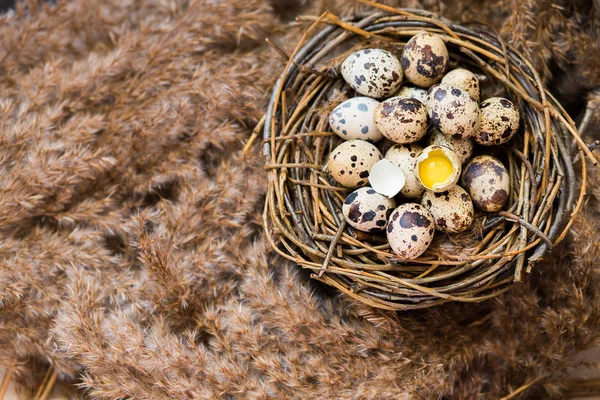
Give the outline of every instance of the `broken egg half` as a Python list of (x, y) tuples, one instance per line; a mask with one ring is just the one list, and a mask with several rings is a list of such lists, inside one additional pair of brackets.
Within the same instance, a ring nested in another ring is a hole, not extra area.
[(397, 165), (389, 160), (384, 158), (374, 164), (371, 170), (368, 178), (372, 188), (377, 192), (390, 198), (396, 196), (403, 188), (406, 182), (406, 178), (402, 169)]
[(418, 181), (425, 189), (435, 192), (442, 192), (448, 190), (456, 184), (461, 174), (461, 163), (459, 158), (453, 151), (446, 147), (438, 145), (432, 145), (425, 148), (417, 157), (415, 164), (415, 170)]

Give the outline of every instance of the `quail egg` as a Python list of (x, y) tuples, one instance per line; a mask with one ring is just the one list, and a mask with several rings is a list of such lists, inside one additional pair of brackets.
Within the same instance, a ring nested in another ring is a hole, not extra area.
[(354, 191), (347, 196), (342, 207), (342, 212), (344, 217), (348, 224), (358, 230), (366, 232), (376, 232), (384, 230), (387, 224), (388, 218), (396, 206), (395, 200), (378, 193), (373, 189), (369, 187), (363, 187)]
[(451, 233), (463, 232), (470, 227), (473, 221), (474, 213), (473, 205), (470, 197), (466, 191), (459, 186), (455, 186), (447, 191), (436, 193), (428, 191), (423, 196), (421, 203), (431, 214), (434, 220), (436, 228), (441, 231)]
[(520, 115), (518, 110), (512, 102), (505, 98), (493, 97), (482, 102), (481, 107), (480, 127), (477, 134), (475, 135), (475, 139), (479, 144), (488, 146), (501, 144), (506, 142), (512, 138), (518, 130)]
[(508, 172), (501, 161), (493, 157), (485, 155), (481, 155), (475, 157), (465, 166), (461, 181), (462, 185), (470, 195), (475, 206), (482, 211), (493, 212), (501, 210), (507, 202), (510, 188), (510, 181)]
[(446, 147), (452, 150), (458, 157), (461, 163), (464, 164), (468, 160), (472, 153), (474, 146), (473, 140), (469, 138), (463, 138), (457, 135), (451, 136), (442, 134), (440, 131), (433, 127), (430, 130), (430, 134), (428, 138), (428, 145), (438, 145)]
[(415, 163), (415, 173), (420, 184), (426, 189), (435, 192), (442, 192), (448, 190), (456, 184), (460, 177), (461, 169), (460, 159), (453, 151), (446, 147), (437, 145), (432, 145), (425, 148), (417, 157)]
[(332, 129), (337, 135), (346, 140), (359, 139), (375, 142), (379, 141), (383, 136), (375, 125), (373, 118), (374, 110), (380, 103), (376, 100), (366, 97), (355, 97), (347, 100), (338, 105), (332, 112), (329, 117), (329, 123)]
[(477, 132), (479, 125), (480, 112), (477, 102), (469, 95), (461, 89), (452, 87), (445, 84), (439, 84), (429, 88), (426, 104), (432, 125), (441, 132), (447, 135), (458, 135), (464, 138), (471, 137)]
[(365, 96), (376, 98), (381, 98), (388, 97), (397, 91), (401, 84), (403, 76), (402, 68), (399, 60), (392, 54), (386, 50), (378, 49), (365, 49), (353, 53), (344, 60), (341, 67), (341, 72), (344, 79), (355, 91)]
[(335, 180), (343, 186), (351, 188), (355, 188), (363, 186), (367, 183), (370, 171), (373, 165), (378, 161), (382, 159), (382, 155), (374, 145), (368, 142), (360, 140), (350, 140), (342, 143), (333, 150), (330, 155), (327, 164), (327, 168)]
[(442, 78), (441, 83), (464, 90), (466, 92), (476, 101), (479, 102), (480, 96), (480, 92), (479, 81), (477, 77), (470, 71), (462, 68), (458, 68), (453, 70), (449, 72)]
[(393, 252), (401, 258), (406, 260), (415, 259), (425, 252), (433, 240), (435, 228), (434, 220), (429, 211), (419, 204), (413, 203), (406, 203), (401, 205), (392, 212), (389, 219), (386, 231), (388, 241)]
[(375, 108), (374, 119), (375, 124), (383, 136), (396, 143), (402, 144), (415, 142), (421, 139), (427, 133), (428, 121), (427, 110), (424, 104), (417, 100), (412, 98), (393, 97), (382, 102)]
[(398, 166), (404, 174), (405, 178), (405, 183), (400, 192), (401, 195), (406, 198), (419, 198), (425, 190), (418, 180), (415, 173), (415, 162), (418, 155), (423, 151), (423, 147), (415, 143), (410, 144), (400, 145), (395, 145), (390, 148), (385, 155), (385, 159), (389, 160)]
[(421, 33), (412, 37), (407, 43), (402, 51), (401, 62), (405, 78), (411, 83), (420, 87), (427, 88), (441, 80), (446, 70), (449, 55), (444, 42), (440, 36), (429, 33)]
[(396, 93), (396, 97), (402, 97), (413, 98), (425, 104), (427, 96), (427, 91), (421, 88), (409, 86), (404, 86)]

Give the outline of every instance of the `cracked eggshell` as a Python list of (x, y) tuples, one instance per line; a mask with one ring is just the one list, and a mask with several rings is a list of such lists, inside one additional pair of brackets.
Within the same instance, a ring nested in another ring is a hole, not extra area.
[(430, 131), (430, 135), (428, 139), (428, 145), (438, 145), (446, 147), (453, 151), (458, 157), (461, 163), (464, 164), (468, 160), (472, 153), (474, 148), (474, 141), (470, 138), (465, 138), (455, 135), (453, 136), (445, 135), (434, 127), (432, 127)]
[(446, 70), (449, 56), (444, 42), (440, 36), (429, 33), (422, 33), (414, 36), (409, 40), (403, 49), (400, 61), (404, 72), (405, 79), (413, 84), (423, 88), (427, 88), (441, 80)]
[(488, 212), (493, 212), (501, 210), (508, 201), (510, 186), (510, 181), (508, 172), (501, 161), (493, 157), (485, 155), (475, 157), (465, 166), (461, 182), (462, 185), (470, 195), (474, 205), (480, 210)]
[(458, 135), (465, 138), (474, 136), (477, 132), (479, 127), (480, 111), (477, 102), (469, 95), (461, 89), (452, 87), (445, 84), (439, 84), (429, 88), (426, 104), (430, 119), (433, 126), (446, 135)]
[(378, 49), (364, 49), (353, 53), (344, 60), (341, 67), (341, 72), (344, 79), (355, 91), (365, 96), (376, 98), (381, 98), (388, 97), (397, 91), (402, 82), (403, 74), (400, 62), (395, 56), (386, 50)]
[(401, 258), (406, 260), (415, 259), (425, 252), (433, 240), (435, 228), (434, 220), (429, 211), (419, 204), (413, 203), (406, 203), (401, 205), (391, 213), (386, 231), (388, 241), (393, 252)]
[[(460, 178), (462, 166), (459, 158), (453, 151), (446, 147), (438, 145), (432, 145), (425, 148), (417, 157), (414, 168), (417, 179), (421, 186), (430, 191), (437, 192), (442, 192), (448, 190), (456, 184)], [(421, 164), (427, 162), (430, 157), (436, 157), (439, 156), (444, 156), (452, 166), (452, 171), (448, 178), (442, 182), (436, 183), (430, 187), (425, 183), (423, 178), (421, 175)]]
[(477, 134), (475, 135), (475, 139), (479, 144), (488, 146), (501, 144), (510, 140), (516, 133), (519, 127), (520, 114), (517, 108), (512, 102), (504, 98), (494, 97), (486, 100), (481, 103), (481, 108), (480, 127)]
[(342, 212), (347, 223), (356, 229), (361, 231), (374, 233), (384, 230), (387, 225), (388, 218), (396, 206), (395, 200), (378, 193), (373, 188), (367, 187), (363, 187), (354, 191), (347, 196), (342, 207)]
[(465, 231), (472, 225), (474, 214), (473, 204), (470, 197), (466, 191), (459, 186), (455, 186), (447, 191), (438, 193), (430, 192), (426, 192), (423, 196), (421, 203), (431, 214), (434, 220), (436, 228), (442, 232), (457, 233)]
[(395, 96), (398, 97), (414, 98), (414, 99), (418, 100), (424, 104), (426, 100), (427, 96), (427, 91), (421, 88), (409, 86), (402, 86)]
[(393, 97), (382, 102), (375, 108), (374, 119), (375, 124), (379, 130), (385, 137), (394, 142), (400, 144), (416, 142), (425, 136), (428, 126), (428, 121), (427, 110), (424, 104), (417, 100), (412, 98)]
[(405, 184), (406, 180), (402, 169), (390, 161), (385, 158), (375, 163), (371, 169), (369, 177), (369, 182), (373, 188), (379, 193), (389, 197), (393, 197), (399, 193)]
[(347, 100), (338, 105), (331, 113), (329, 117), (329, 123), (332, 130), (344, 140), (360, 139), (369, 141), (374, 143), (380, 140), (383, 136), (375, 125), (373, 118), (375, 108), (380, 104), (378, 101), (367, 97), (355, 97)]
[(479, 81), (477, 77), (470, 71), (462, 68), (458, 68), (453, 70), (449, 72), (442, 78), (441, 83), (464, 90), (476, 101), (479, 102), (480, 98), (480, 90)]
[(400, 167), (405, 177), (405, 183), (400, 192), (401, 195), (406, 198), (419, 198), (425, 190), (418, 180), (415, 173), (415, 162), (418, 155), (423, 151), (423, 147), (415, 143), (410, 144), (400, 145), (395, 145), (390, 148), (385, 155), (385, 158)]
[(342, 143), (333, 150), (329, 156), (327, 164), (327, 168), (334, 179), (343, 186), (351, 188), (355, 188), (366, 185), (372, 166), (378, 161), (382, 159), (380, 151), (371, 143), (361, 140), (351, 140)]

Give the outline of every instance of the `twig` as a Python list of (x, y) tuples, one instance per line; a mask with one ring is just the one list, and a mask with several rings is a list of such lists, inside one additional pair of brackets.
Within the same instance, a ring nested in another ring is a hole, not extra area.
[(506, 396), (500, 399), (501, 400), (509, 400), (515, 397), (539, 381), (540, 378), (535, 378), (520, 387)]
[(0, 385), (0, 399), (4, 399), (6, 392), (11, 381), (14, 370), (12, 367), (10, 367), (6, 369), (2, 382)]
[(346, 227), (346, 222), (343, 218), (341, 223), (336, 234), (331, 242), (325, 258), (323, 262), (322, 266), (317, 275), (320, 279), (327, 270), (329, 266), (329, 263), (333, 255), (334, 250)]

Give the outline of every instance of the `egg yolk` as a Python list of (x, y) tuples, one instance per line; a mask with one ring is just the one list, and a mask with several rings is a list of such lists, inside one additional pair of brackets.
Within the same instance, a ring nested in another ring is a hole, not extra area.
[(419, 176), (423, 184), (428, 188), (433, 189), (440, 184), (442, 184), (450, 179), (455, 170), (450, 160), (444, 155), (442, 151), (432, 151), (427, 159), (424, 160), (419, 163), (418, 170)]

